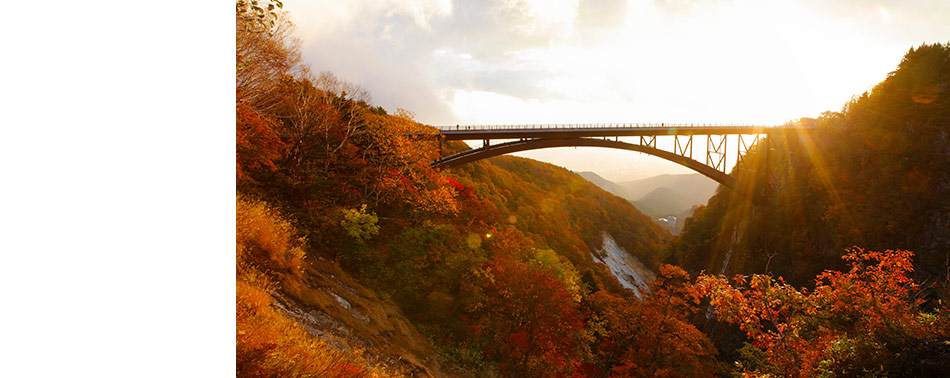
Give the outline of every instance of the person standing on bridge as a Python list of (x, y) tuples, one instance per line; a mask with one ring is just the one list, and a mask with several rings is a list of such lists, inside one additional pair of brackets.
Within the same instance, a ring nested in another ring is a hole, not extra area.
[(456, 129), (458, 132), (459, 128), (459, 124), (457, 124)]

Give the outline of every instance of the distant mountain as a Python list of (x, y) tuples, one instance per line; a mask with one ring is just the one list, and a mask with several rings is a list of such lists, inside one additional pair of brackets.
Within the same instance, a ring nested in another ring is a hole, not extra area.
[[(710, 197), (715, 194), (718, 183), (700, 174), (665, 174), (638, 180), (616, 183), (604, 178), (593, 172), (585, 171), (578, 174), (599, 187), (610, 193), (633, 202), (640, 201), (653, 191), (663, 187), (674, 190), (684, 201), (693, 205), (704, 205)], [(663, 196), (662, 192), (654, 196)]]
[(691, 204), (705, 204), (711, 196), (715, 194), (718, 183), (700, 174), (666, 174), (638, 180), (624, 182), (616, 184), (621, 187), (623, 192), (627, 194), (629, 199), (633, 201), (639, 201), (652, 191), (662, 187), (666, 187), (674, 190), (682, 194)]
[(589, 171), (585, 171), (576, 173), (602, 189), (621, 198), (630, 199), (624, 188), (617, 184), (600, 176), (593, 172)]
[(665, 186), (656, 189), (650, 192), (637, 201), (632, 202), (640, 211), (653, 218), (679, 214), (686, 210), (690, 209), (693, 205), (689, 199), (678, 191)]

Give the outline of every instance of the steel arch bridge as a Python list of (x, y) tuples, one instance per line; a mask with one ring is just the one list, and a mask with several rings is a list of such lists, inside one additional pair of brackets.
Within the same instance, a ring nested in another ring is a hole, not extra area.
[[(491, 157), (522, 151), (558, 147), (601, 147), (641, 152), (668, 160), (686, 167), (706, 176), (733, 190), (737, 189), (736, 179), (727, 173), (727, 163), (728, 137), (733, 135), (736, 142), (735, 165), (739, 163), (747, 151), (759, 142), (761, 136), (791, 130), (808, 128), (797, 126), (780, 126), (737, 124), (703, 124), (626, 123), (622, 124), (579, 124), (448, 126), (438, 127), (440, 140), (483, 140), (482, 147), (447, 156), (430, 163), (434, 167), (448, 168)], [(706, 141), (705, 162), (693, 158), (694, 140), (697, 136)], [(673, 137), (671, 150), (658, 148), (656, 139)], [(619, 137), (635, 137), (635, 142), (621, 141)], [(754, 201), (761, 199), (754, 195), (741, 193)], [(502, 141), (493, 145), (491, 141)]]

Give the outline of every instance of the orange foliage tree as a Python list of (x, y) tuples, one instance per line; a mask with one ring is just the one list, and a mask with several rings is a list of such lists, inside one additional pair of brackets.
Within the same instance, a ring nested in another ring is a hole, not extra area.
[[(827, 271), (817, 276), (815, 290), (796, 289), (782, 280), (763, 275), (738, 276), (731, 282), (723, 277), (704, 275), (698, 278), (695, 291), (709, 297), (717, 315), (722, 320), (739, 325), (752, 342), (743, 352), (746, 358), (739, 366), (747, 376), (780, 375), (791, 377), (838, 375), (850, 376), (872, 374), (888, 375), (888, 371), (906, 373), (931, 366), (925, 363), (937, 356), (933, 348), (942, 345), (950, 335), (945, 308), (934, 313), (922, 312), (920, 299), (915, 297), (918, 287), (907, 275), (913, 271), (911, 251), (888, 251), (882, 252), (866, 251), (852, 247), (843, 258), (851, 264), (848, 272)], [(937, 353), (947, 354), (947, 347)]]
[(686, 272), (675, 266), (663, 265), (657, 278), (651, 285), (651, 294), (641, 302), (623, 298), (602, 290), (592, 295), (585, 301), (590, 315), (589, 324), (597, 340), (592, 347), (594, 364), (584, 369), (592, 376), (627, 377), (711, 377), (716, 372), (715, 349), (707, 337), (686, 320), (696, 311), (699, 303), (698, 297), (689, 284), (690, 278)]

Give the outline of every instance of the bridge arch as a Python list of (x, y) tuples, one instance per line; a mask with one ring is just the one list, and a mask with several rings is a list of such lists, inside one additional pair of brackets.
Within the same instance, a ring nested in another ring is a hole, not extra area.
[[(447, 156), (432, 163), (432, 167), (445, 168), (454, 167), (475, 161), (516, 152), (557, 147), (595, 147), (619, 149), (640, 152), (659, 157), (686, 167), (714, 180), (732, 190), (739, 192), (736, 178), (693, 159), (646, 145), (635, 144), (618, 141), (595, 138), (569, 138), (559, 139), (539, 138), (513, 141), (470, 150)], [(758, 198), (747, 193), (741, 193), (757, 202)]]

